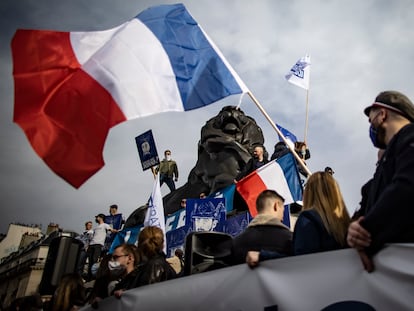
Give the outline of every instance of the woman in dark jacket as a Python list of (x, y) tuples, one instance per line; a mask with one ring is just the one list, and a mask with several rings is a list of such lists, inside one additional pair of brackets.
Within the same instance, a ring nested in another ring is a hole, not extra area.
[(167, 261), (166, 256), (163, 251), (164, 245), (164, 232), (158, 227), (152, 226), (148, 226), (141, 231), (138, 238), (138, 251), (142, 261), (138, 268), (138, 272), (136, 277), (134, 286), (137, 287), (160, 282), (175, 278), (177, 276), (175, 271)]
[(311, 175), (307, 181), (303, 197), (303, 210), (296, 221), (293, 238), (294, 255), (296, 255), (320, 252), (344, 248), (347, 246), (346, 241), (347, 229), (350, 222), (350, 217), (347, 211), (339, 186), (331, 174), (324, 172), (316, 172)]

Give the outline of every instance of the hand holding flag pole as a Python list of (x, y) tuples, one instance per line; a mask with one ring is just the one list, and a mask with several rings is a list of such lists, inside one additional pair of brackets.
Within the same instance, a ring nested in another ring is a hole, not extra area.
[(295, 151), (292, 145), (288, 141), (283, 134), (276, 125), (264, 109), (263, 107), (249, 90), (247, 93), (252, 100), (256, 105), (277, 133), (282, 139), (286, 145), (290, 150), (297, 161), (308, 175), (312, 175), (310, 171), (304, 162), (298, 155)]

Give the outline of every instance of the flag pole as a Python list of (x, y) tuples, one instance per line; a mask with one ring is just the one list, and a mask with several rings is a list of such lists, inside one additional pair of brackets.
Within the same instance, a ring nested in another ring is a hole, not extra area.
[(306, 106), (305, 123), (304, 140), (305, 144), (307, 142), (307, 138), (308, 124), (308, 111), (309, 95), (309, 87), (306, 92)]
[(264, 109), (263, 107), (249, 90), (248, 92), (247, 92), (249, 96), (272, 126), (277, 133), (282, 139), (288, 148), (289, 148), (293, 155), (304, 170), (308, 175), (311, 175), (311, 173), (307, 166), (306, 166), (304, 162), (298, 155), (294, 149), (284, 136), (270, 117)]

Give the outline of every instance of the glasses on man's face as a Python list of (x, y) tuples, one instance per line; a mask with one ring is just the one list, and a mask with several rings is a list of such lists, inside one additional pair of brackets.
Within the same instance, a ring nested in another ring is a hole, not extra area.
[(369, 116), (368, 121), (371, 125), (377, 118), (381, 113), (381, 111), (380, 111), (372, 118), (371, 119)]
[(121, 257), (130, 256), (128, 254), (124, 254), (122, 255), (112, 255), (112, 260), (116, 260), (115, 261), (119, 258)]

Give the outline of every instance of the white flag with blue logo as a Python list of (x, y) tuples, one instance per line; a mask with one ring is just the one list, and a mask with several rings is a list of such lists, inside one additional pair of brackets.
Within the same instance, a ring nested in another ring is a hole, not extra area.
[(159, 172), (156, 177), (152, 191), (151, 196), (148, 203), (149, 204), (146, 216), (144, 222), (144, 226), (154, 226), (158, 227), (162, 229), (164, 233), (164, 252), (166, 249), (165, 222), (163, 202), (160, 186), (160, 177)]
[(309, 55), (305, 55), (307, 56), (303, 57), (297, 61), (295, 65), (290, 69), (290, 71), (285, 77), (287, 80), (289, 82), (304, 89), (309, 90), (310, 71), (310, 67), (311, 63)]

